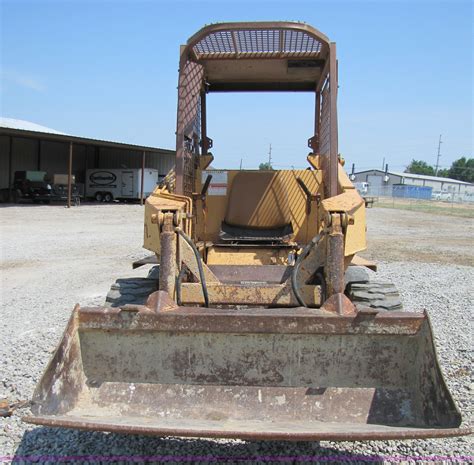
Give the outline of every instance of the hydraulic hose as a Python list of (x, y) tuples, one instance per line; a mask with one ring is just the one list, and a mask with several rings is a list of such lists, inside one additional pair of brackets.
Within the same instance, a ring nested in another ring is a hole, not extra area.
[(192, 249), (194, 253), (196, 260), (198, 268), (201, 284), (203, 294), (205, 303), (205, 307), (209, 307), (209, 299), (204, 270), (202, 264), (202, 260), (198, 250), (194, 243), (184, 232), (181, 228), (177, 227), (176, 226), (175, 230), (186, 242)]
[(318, 234), (309, 242), (298, 256), (294, 265), (291, 277), (291, 283), (293, 292), (299, 304), (304, 307), (307, 307), (306, 303), (305, 303), (297, 283), (297, 278), (301, 264), (304, 260), (309, 254), (313, 247), (315, 247), (319, 242), (321, 238), (321, 234)]

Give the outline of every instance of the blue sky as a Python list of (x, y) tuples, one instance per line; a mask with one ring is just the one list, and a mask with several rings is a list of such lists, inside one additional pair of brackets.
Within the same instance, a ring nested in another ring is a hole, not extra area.
[[(439, 133), (443, 135), (441, 166), (447, 166), (459, 156), (472, 156), (473, 136), (472, 101), (473, 91), (473, 7), (470, 1), (274, 1), (94, 1), (47, 1), (1, 0), (1, 75), (0, 112), (2, 116), (27, 120), (75, 135), (169, 148), (174, 148), (177, 73), (179, 45), (205, 24), (223, 21), (256, 20), (301, 20), (313, 25), (337, 43), (339, 63), (339, 147), (348, 164), (355, 163), (357, 169), (381, 167), (384, 156), (392, 170), (402, 170), (413, 157), (435, 164)], [(244, 167), (253, 168), (268, 157), (268, 146), (272, 144), (272, 157), (276, 167), (305, 167), (306, 141), (312, 134), (314, 98), (310, 93), (239, 94), (210, 94), (208, 100), (209, 136), (214, 138), (215, 167), (238, 167), (242, 158)]]

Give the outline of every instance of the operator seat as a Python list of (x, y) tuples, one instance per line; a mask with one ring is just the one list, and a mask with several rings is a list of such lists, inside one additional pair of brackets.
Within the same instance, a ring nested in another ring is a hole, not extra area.
[(235, 175), (230, 189), (225, 219), (222, 223), (219, 237), (222, 242), (229, 243), (261, 243), (284, 244), (289, 242), (293, 235), (287, 190), (278, 171), (241, 171)]

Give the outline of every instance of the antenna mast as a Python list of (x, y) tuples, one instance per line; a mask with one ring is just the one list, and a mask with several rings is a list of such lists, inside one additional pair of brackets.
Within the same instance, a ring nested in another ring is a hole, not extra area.
[(438, 146), (437, 159), (435, 172), (435, 176), (439, 175), (438, 174), (439, 164), (439, 160), (441, 155), (440, 150), (442, 142), (441, 138), (441, 134), (440, 133)]

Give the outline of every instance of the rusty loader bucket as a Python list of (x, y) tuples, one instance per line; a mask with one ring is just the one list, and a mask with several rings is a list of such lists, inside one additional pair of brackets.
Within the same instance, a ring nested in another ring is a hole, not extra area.
[(355, 440), (438, 437), (468, 434), (468, 430), (459, 429), (461, 418), (444, 381), (437, 362), (429, 319), (424, 313), (382, 312), (375, 314), (362, 312), (348, 316), (335, 315), (320, 309), (299, 308), (247, 309), (222, 309), (183, 307), (157, 312), (147, 307), (103, 308), (80, 308), (76, 306), (64, 335), (38, 386), (33, 399), (33, 415), (25, 420), (34, 424), (137, 434), (289, 440)]

